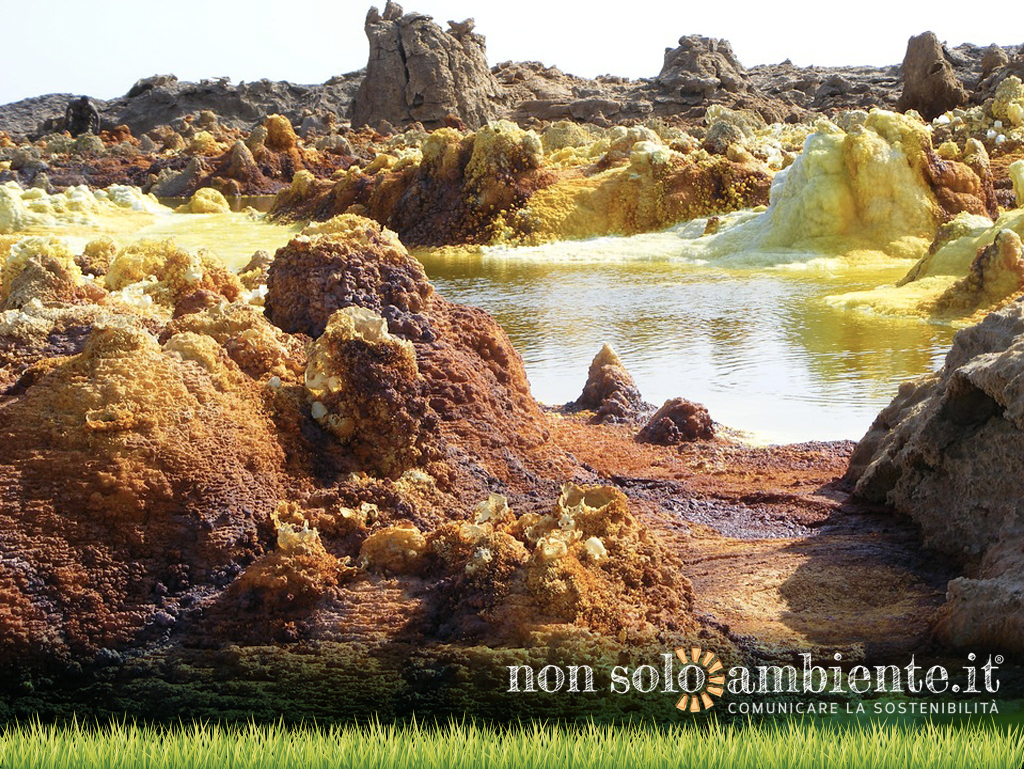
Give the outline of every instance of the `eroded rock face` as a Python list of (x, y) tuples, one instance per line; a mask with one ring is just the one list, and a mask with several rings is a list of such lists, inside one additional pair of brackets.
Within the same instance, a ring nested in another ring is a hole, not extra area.
[(1019, 300), (985, 318), (982, 323), (959, 332), (940, 372), (903, 385), (894, 401), (879, 415), (853, 454), (846, 479), (856, 482), (855, 493), (866, 500), (891, 503), (897, 511), (913, 518), (921, 527), (925, 545), (958, 558), (964, 564), (965, 576), (950, 582), (944, 618), (939, 630), (956, 646), (993, 645), (1019, 652), (1024, 630), (1024, 559), (1022, 555), (1024, 508), (1024, 300)]
[(896, 107), (900, 111), (915, 109), (926, 119), (930, 120), (950, 109), (964, 105), (967, 99), (966, 93), (945, 53), (944, 49), (932, 31), (910, 38), (903, 64), (904, 89)]
[(417, 121), (429, 128), (441, 127), (447, 115), (454, 115), (472, 127), (477, 127), (496, 116), (502, 93), (487, 64), (484, 38), (473, 31), (472, 18), (460, 23), (450, 22), (450, 30), (444, 31), (428, 16), (416, 13), (404, 14), (401, 6), (389, 0), (382, 15), (374, 6), (368, 14), (365, 25), (370, 51), (366, 74), (355, 97), (353, 109), (353, 124), (377, 126), (384, 120), (396, 126)]

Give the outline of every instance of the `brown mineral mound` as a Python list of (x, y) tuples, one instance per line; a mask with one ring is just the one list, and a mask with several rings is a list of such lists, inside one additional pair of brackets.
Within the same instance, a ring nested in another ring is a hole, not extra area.
[(106, 293), (96, 285), (85, 285), (81, 279), (82, 273), (73, 255), (57, 237), (32, 237), (20, 241), (11, 248), (0, 272), (0, 311), (18, 309), (34, 299), (46, 305), (85, 303), (98, 300)]
[(349, 448), (360, 466), (377, 475), (396, 477), (420, 464), (430, 450), (422, 444), (429, 440), (432, 421), (428, 416), (413, 344), (388, 333), (386, 320), (374, 311), (351, 305), (333, 314), (324, 332), (313, 345), (305, 377), (306, 388), (313, 401), (310, 413), (325, 429)]
[(685, 442), (714, 439), (714, 427), (712, 419), (705, 407), (682, 398), (674, 398), (666, 401), (652, 416), (648, 422), (637, 435), (637, 440), (641, 442), (669, 445)]
[(636, 419), (645, 412), (651, 411), (654, 407), (645, 402), (633, 378), (626, 369), (615, 350), (606, 343), (593, 360), (588, 371), (588, 377), (582, 393), (576, 401), (567, 407), (571, 410), (585, 410), (594, 412), (593, 421), (597, 423), (612, 422), (628, 422)]
[[(436, 462), (440, 451), (457, 451), (465, 464), (485, 463), (487, 475), (497, 476), (504, 483), (514, 482), (522, 461), (564, 464), (565, 457), (547, 451), (538, 407), (531, 397), (522, 362), (499, 325), (483, 311), (450, 303), (435, 294), (420, 265), (391, 232), (364, 218), (346, 214), (312, 227), (278, 251), (269, 271), (265, 313), (282, 330), (318, 337), (305, 378), (319, 420), (343, 442), (365, 434), (370, 443), (355, 442), (367, 460), (385, 445), (406, 459), (373, 464), (387, 475), (421, 464), (410, 457)], [(331, 379), (360, 384), (346, 397)], [(358, 414), (368, 420), (362, 428), (352, 421)], [(436, 443), (437, 433), (449, 442), (446, 449)], [(342, 406), (338, 397), (354, 399)], [(376, 444), (385, 434), (393, 437)]]
[(383, 229), (375, 222), (354, 215), (343, 215), (323, 225), (309, 227), (277, 252), (268, 272), (268, 292), (265, 303), (267, 317), (277, 326), (289, 333), (301, 332), (317, 338), (323, 332), (332, 314), (345, 307), (358, 306), (387, 316), (395, 331), (415, 339), (415, 325), (426, 323), (422, 313), (431, 305), (433, 290), (419, 262), (411, 258), (403, 245), (390, 231)]
[[(267, 317), (237, 298), (238, 280), (207, 260), (162, 243), (140, 242), (114, 253), (94, 243), (88, 257), (54, 251), (70, 290), (56, 293), (48, 281), (22, 280), (34, 263), (17, 255), (8, 259), (3, 283), (22, 306), (0, 314), (0, 549), (0, 650), (6, 663), (27, 670), (109, 664), (125, 651), (169, 643), (209, 649), (230, 641), (252, 644), (335, 639), (340, 632), (368, 640), (358, 624), (337, 624), (358, 595), (393, 603), (396, 590), (406, 607), (379, 623), (372, 637), (522, 639), (551, 625), (651, 634), (654, 619), (678, 630), (693, 630), (687, 582), (617, 490), (568, 487), (554, 504), (565, 480), (594, 478), (568, 451), (550, 441), (546, 419), (531, 395), (521, 360), (498, 325), (486, 313), (439, 298), (397, 238), (370, 220), (347, 215), (312, 228), (279, 251), (268, 272)], [(79, 261), (101, 268), (110, 293), (83, 296)], [(489, 495), (499, 489), (520, 509), (506, 517)]]
[(6, 557), (0, 570), (0, 601), (6, 621), (0, 625), (0, 649), (6, 666), (42, 659), (87, 662), (103, 649), (121, 647), (161, 636), (175, 623), (172, 616), (161, 610), (166, 593), (227, 584), (261, 549), (258, 533), (282, 493), (282, 454), (256, 388), (214, 344), (188, 340), (163, 346), (138, 326), (93, 327), (81, 354), (47, 359), (30, 367), (0, 405), (0, 440), (5, 448), (0, 463), (0, 541)]
[(1024, 300), (1019, 300), (987, 316), (982, 323), (958, 333), (941, 371), (903, 385), (891, 405), (882, 411), (853, 454), (846, 478), (856, 483), (855, 493), (866, 500), (889, 503), (921, 525), (925, 545), (953, 556), (963, 564), (964, 576), (949, 582), (947, 603), (940, 628), (945, 639), (957, 646), (975, 648), (981, 643), (1020, 652), (1024, 617), (1021, 552), (1024, 536), (1020, 524), (1024, 511), (1024, 374)]

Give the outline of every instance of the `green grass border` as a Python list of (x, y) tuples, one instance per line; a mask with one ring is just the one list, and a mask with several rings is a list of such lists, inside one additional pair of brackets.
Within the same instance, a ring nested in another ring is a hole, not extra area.
[(828, 767), (847, 768), (934, 767), (1016, 769), (1024, 764), (1024, 726), (996, 727), (977, 722), (960, 725), (863, 723), (842, 725), (795, 719), (775, 724), (722, 724), (714, 721), (672, 726), (526, 723), (500, 728), (460, 720), (437, 726), (416, 723), (287, 727), (283, 725), (187, 723), (176, 726), (138, 725), (127, 721), (87, 725), (74, 720), (62, 725), (39, 722), (0, 725), (0, 766), (4, 769), (53, 768), (110, 769), (267, 769), (274, 767), (389, 769), (471, 768), (590, 769), (618, 767), (683, 767), (757, 769)]

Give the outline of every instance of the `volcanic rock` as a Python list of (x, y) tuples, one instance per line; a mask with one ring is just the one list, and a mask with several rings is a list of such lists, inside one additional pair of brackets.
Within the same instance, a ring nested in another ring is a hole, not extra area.
[(983, 78), (1000, 68), (1006, 65), (1009, 61), (1009, 57), (1004, 49), (996, 45), (991, 45), (985, 49), (981, 62), (981, 74)]
[(154, 75), (147, 78), (139, 79), (129, 90), (126, 95), (127, 98), (133, 98), (153, 89), (159, 87), (170, 87), (178, 83), (177, 75), (169, 74), (167, 75)]
[(1024, 635), (1024, 558), (1021, 554), (1024, 538), (1024, 418), (1024, 300), (1020, 299), (987, 317), (979, 324), (959, 332), (940, 372), (903, 384), (895, 400), (881, 412), (852, 455), (846, 479), (855, 483), (855, 495), (870, 501), (887, 503), (920, 525), (925, 546), (958, 558), (966, 575), (950, 582), (940, 632), (948, 642), (960, 647), (994, 646), (1020, 652)]
[(944, 48), (933, 33), (926, 32), (910, 39), (903, 63), (903, 92), (897, 104), (898, 111), (915, 109), (928, 121), (947, 111), (964, 105), (967, 100), (967, 95), (946, 55)]
[(667, 445), (700, 440), (709, 440), (714, 438), (713, 421), (705, 407), (682, 398), (668, 399), (650, 419), (637, 435), (636, 439), (641, 442)]
[(705, 101), (720, 91), (739, 93), (749, 89), (750, 85), (744, 69), (735, 56), (728, 41), (693, 35), (680, 37), (678, 48), (666, 49), (663, 66), (656, 80), (661, 89), (685, 100)]
[(373, 6), (366, 17), (365, 30), (371, 47), (366, 74), (355, 96), (353, 107), (353, 122), (355, 126), (367, 125), (376, 126), (385, 120), (396, 126), (418, 121), (430, 129), (444, 126), (447, 115), (454, 115), (474, 128), (497, 116), (497, 108), (502, 98), (502, 91), (487, 65), (484, 38), (473, 31), (472, 19), (459, 23), (450, 22), (450, 30), (444, 31), (428, 16), (416, 13), (404, 14), (401, 6), (388, 0), (383, 15)]

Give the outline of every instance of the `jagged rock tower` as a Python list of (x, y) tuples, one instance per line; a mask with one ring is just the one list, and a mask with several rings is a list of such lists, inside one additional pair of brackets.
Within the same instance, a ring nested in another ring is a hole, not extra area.
[(902, 94), (896, 106), (899, 111), (915, 109), (927, 120), (933, 119), (947, 110), (966, 105), (967, 97), (963, 84), (959, 81), (942, 45), (933, 32), (926, 32), (910, 38), (902, 67), (904, 85)]
[(370, 49), (366, 75), (354, 99), (353, 122), (356, 126), (366, 125), (377, 126), (383, 119), (396, 126), (418, 121), (428, 129), (442, 126), (447, 115), (454, 115), (471, 127), (478, 127), (496, 116), (504, 94), (487, 65), (484, 37), (473, 32), (474, 21), (449, 22), (449, 31), (442, 30), (429, 16), (416, 13), (405, 14), (401, 6), (389, 1), (382, 15), (375, 6), (371, 8), (364, 23)]

